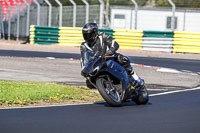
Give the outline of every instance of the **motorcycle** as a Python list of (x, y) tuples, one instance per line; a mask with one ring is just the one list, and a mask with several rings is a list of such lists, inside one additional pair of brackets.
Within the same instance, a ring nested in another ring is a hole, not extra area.
[(82, 71), (81, 70), (81, 75), (85, 77), (88, 85), (98, 89), (98, 90), (100, 94), (107, 103), (111, 106), (120, 106), (122, 103), (131, 99), (132, 100), (138, 105), (147, 103), (149, 99), (148, 93), (146, 88), (143, 84), (142, 90), (138, 90), (134, 87), (131, 76), (129, 75), (128, 74), (124, 67), (122, 66), (114, 60), (114, 56), (92, 56), (92, 58), (89, 57), (91, 57), (87, 52), (86, 57), (87, 57), (85, 65)]

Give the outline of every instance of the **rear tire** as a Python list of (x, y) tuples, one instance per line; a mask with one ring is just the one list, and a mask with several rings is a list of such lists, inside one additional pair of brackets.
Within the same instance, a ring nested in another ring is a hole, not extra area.
[(109, 84), (109, 81), (107, 79), (103, 78), (98, 78), (96, 81), (96, 85), (98, 90), (105, 101), (111, 106), (117, 107), (121, 105), (122, 101), (118, 92), (116, 89), (110, 90), (112, 89)]

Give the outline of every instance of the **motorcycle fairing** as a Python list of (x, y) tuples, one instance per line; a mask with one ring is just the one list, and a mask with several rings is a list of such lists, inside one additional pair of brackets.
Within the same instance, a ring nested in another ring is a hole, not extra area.
[(124, 89), (126, 89), (130, 87), (131, 85), (129, 81), (129, 77), (125, 69), (121, 65), (116, 62), (112, 60), (109, 60), (105, 63), (107, 63), (107, 72), (108, 72), (116, 78), (120, 80), (122, 83), (123, 90)]

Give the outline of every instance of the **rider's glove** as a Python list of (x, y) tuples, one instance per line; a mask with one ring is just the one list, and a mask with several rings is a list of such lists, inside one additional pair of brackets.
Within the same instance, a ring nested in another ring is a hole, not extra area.
[(86, 47), (85, 46), (81, 44), (80, 49), (80, 51), (86, 51)]
[(114, 48), (111, 47), (106, 53), (106, 55), (113, 55), (114, 53)]

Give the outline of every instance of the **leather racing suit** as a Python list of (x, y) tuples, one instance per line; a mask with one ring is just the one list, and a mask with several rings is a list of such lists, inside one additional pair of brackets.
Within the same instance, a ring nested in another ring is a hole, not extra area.
[(95, 55), (101, 56), (106, 55), (114, 55), (114, 57), (115, 61), (116, 61), (126, 69), (129, 74), (131, 74), (133, 72), (132, 67), (131, 67), (129, 58), (126, 56), (124, 56), (121, 54), (115, 52), (119, 49), (119, 44), (115, 41), (113, 40), (111, 36), (106, 33), (101, 32), (98, 36), (96, 40), (95, 39), (95, 44), (92, 45), (87, 43), (88, 42), (83, 42), (80, 47), (81, 55), (81, 65), (84, 66), (88, 58), (86, 54), (85, 55), (86, 51), (94, 52), (92, 53)]

